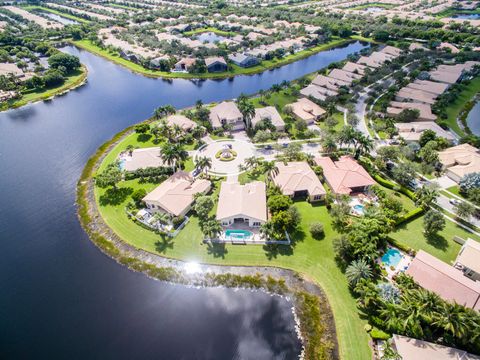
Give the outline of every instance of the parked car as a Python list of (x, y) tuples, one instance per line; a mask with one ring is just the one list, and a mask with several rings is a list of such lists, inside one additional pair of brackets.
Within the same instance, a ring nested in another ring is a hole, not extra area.
[(273, 149), (272, 145), (266, 145), (264, 149), (267, 150), (272, 150)]
[(459, 203), (460, 205), (460, 201), (456, 199), (451, 199), (453, 198), (449, 199), (449, 203), (453, 205), (454, 206), (458, 205)]
[(200, 168), (195, 168), (192, 173), (193, 178), (194, 177), (198, 176), (201, 172)]

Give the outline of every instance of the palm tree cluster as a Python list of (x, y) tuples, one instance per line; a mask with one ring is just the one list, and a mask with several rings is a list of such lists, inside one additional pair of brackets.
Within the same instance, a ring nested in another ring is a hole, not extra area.
[(251, 129), (251, 121), (255, 115), (255, 108), (246, 95), (242, 94), (238, 97), (236, 104), (237, 103), (238, 108), (242, 114), (247, 129)]
[(402, 274), (396, 278), (399, 294), (398, 299), (382, 296), (382, 287), (370, 281), (360, 280), (355, 288), (355, 292), (360, 295), (358, 301), (359, 305), (373, 324), (391, 333), (399, 334), (466, 350), (473, 353), (480, 353), (480, 314), (474, 310), (458, 304), (445, 301), (434, 293), (417, 286), (408, 275)]
[(351, 126), (345, 126), (339, 133), (336, 138), (341, 147), (344, 146), (352, 149), (356, 159), (358, 159), (361, 155), (369, 153), (373, 148), (374, 143), (372, 139), (361, 132), (357, 130)]

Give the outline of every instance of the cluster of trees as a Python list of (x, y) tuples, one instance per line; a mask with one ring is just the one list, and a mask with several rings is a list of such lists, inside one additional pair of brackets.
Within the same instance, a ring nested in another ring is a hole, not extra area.
[(401, 334), (407, 336), (466, 350), (473, 353), (480, 353), (480, 346), (478, 327), (480, 316), (478, 312), (455, 303), (451, 303), (443, 300), (436, 294), (417, 286), (410, 276), (402, 274), (397, 276), (395, 284), (372, 281), (373, 273), (364, 266), (353, 272), (353, 278), (360, 278), (354, 287), (354, 291), (358, 297), (358, 303), (362, 310), (368, 316), (369, 322), (390, 333)]
[(211, 196), (199, 195), (196, 197), (194, 209), (197, 215), (199, 220), (199, 224), (203, 234), (208, 239), (215, 239), (223, 230), (222, 226), (212, 213), (214, 206), (214, 201)]

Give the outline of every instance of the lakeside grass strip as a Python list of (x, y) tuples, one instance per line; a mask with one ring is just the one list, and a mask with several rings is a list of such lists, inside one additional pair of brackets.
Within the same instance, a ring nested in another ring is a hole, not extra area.
[(62, 17), (82, 23), (89, 23), (89, 20), (70, 14), (54, 9), (36, 5), (25, 5), (27, 6), (22, 6), (22, 8), (28, 11), (35, 10), (40, 10), (46, 12), (47, 12), (58, 15)]
[[(446, 110), (447, 116), (446, 122), (449, 127), (460, 136), (463, 136), (467, 133), (471, 133), (471, 132), (466, 121), (469, 111), (467, 111), (469, 106), (473, 107), (472, 101), (474, 101), (474, 97), (480, 92), (480, 76), (478, 76), (473, 79), (464, 87), (454, 102), (450, 104)], [(457, 121), (457, 118), (465, 127), (465, 131), (461, 128)]]
[[(185, 73), (165, 72), (147, 69), (140, 65), (120, 57), (118, 53), (109, 51), (101, 48), (89, 40), (84, 39), (76, 41), (70, 40), (71, 44), (127, 68), (132, 71), (148, 77), (195, 79), (220, 79), (229, 78), (240, 75), (252, 75), (264, 72), (264, 71), (280, 67), (311, 56), (320, 52), (328, 50), (338, 46), (344, 45), (356, 40), (360, 40), (359, 36), (348, 39), (337, 39), (327, 43), (286, 56), (279, 60), (265, 60), (259, 65), (248, 68), (243, 68), (232, 64), (233, 70), (229, 72), (215, 73), (209, 73), (195, 74)], [(365, 38), (361, 38), (361, 41), (369, 41)]]
[[(77, 213), (82, 226), (91, 240), (106, 254), (121, 264), (135, 271), (141, 272), (150, 277), (163, 281), (199, 286), (222, 286), (235, 288), (258, 289), (271, 293), (287, 296), (291, 298), (295, 308), (295, 313), (298, 318), (304, 351), (305, 359), (317, 359), (338, 358), (338, 344), (336, 340), (336, 331), (333, 316), (327, 300), (322, 290), (315, 286), (316, 291), (301, 278), (299, 274), (289, 270), (283, 270), (290, 273), (290, 282), (296, 278), (297, 286), (287, 286), (284, 278), (275, 278), (269, 275), (265, 276), (258, 273), (251, 275), (241, 275), (229, 273), (214, 273), (206, 272), (200, 277), (193, 278), (173, 267), (160, 267), (137, 258), (119, 249), (95, 223), (96, 219), (91, 215), (90, 210), (89, 192), (93, 192), (93, 175), (96, 169), (107, 153), (124, 137), (133, 132), (134, 126), (130, 126), (99, 147), (95, 154), (88, 161), (83, 170), (77, 185)], [(306, 292), (306, 288), (315, 293)]]
[(58, 87), (44, 90), (39, 92), (35, 91), (30, 91), (22, 94), (22, 98), (10, 100), (4, 103), (0, 109), (2, 111), (9, 109), (14, 109), (28, 104), (37, 102), (47, 100), (65, 93), (83, 85), (86, 81), (88, 76), (88, 70), (83, 64), (80, 69), (78, 74), (69, 76), (66, 80), (64, 84)]

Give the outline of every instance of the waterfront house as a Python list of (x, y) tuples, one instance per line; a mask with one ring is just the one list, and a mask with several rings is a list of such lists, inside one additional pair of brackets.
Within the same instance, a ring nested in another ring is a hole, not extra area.
[(220, 128), (223, 126), (228, 124), (232, 126), (234, 130), (241, 130), (245, 128), (245, 125), (243, 121), (243, 116), (235, 103), (230, 101), (224, 101), (210, 109), (209, 118), (213, 128)]
[(148, 148), (143, 148), (134, 150), (123, 158), (124, 164), (124, 169), (127, 171), (134, 171), (139, 169), (143, 169), (151, 167), (161, 167), (165, 166), (165, 164), (161, 157), (159, 147), (152, 147)]
[(395, 126), (398, 131), (398, 135), (406, 141), (409, 142), (418, 142), (424, 131), (429, 130), (434, 131), (438, 137), (442, 137), (452, 142), (455, 138), (454, 135), (450, 132), (444, 129), (432, 121), (417, 121), (419, 122), (401, 123), (395, 123)]
[(272, 172), (271, 177), (275, 185), (279, 187), (282, 193), (293, 198), (298, 197), (307, 197), (312, 202), (320, 201), (324, 199), (326, 192), (318, 177), (308, 164), (307, 162), (290, 162), (286, 163), (280, 162), (275, 162), (276, 170)]
[(418, 121), (433, 121), (437, 119), (436, 115), (432, 113), (431, 106), (428, 104), (418, 103), (414, 103), (391, 101), (387, 110), (387, 115), (391, 117), (396, 118), (403, 110), (408, 109), (418, 110), (419, 114)]
[(281, 116), (275, 107), (271, 106), (267, 106), (267, 107), (255, 109), (255, 115), (251, 121), (253, 129), (259, 123), (266, 120), (270, 121), (277, 131), (284, 131), (285, 127), (285, 124)]
[(186, 116), (178, 114), (173, 114), (175, 115), (170, 115), (166, 118), (168, 126), (174, 126), (176, 125), (186, 132), (188, 132), (197, 127), (197, 124), (193, 121), (186, 117)]
[(370, 187), (376, 183), (370, 175), (355, 159), (350, 156), (342, 156), (337, 162), (328, 157), (317, 157), (314, 160), (317, 165), (322, 167), (325, 180), (335, 195), (348, 195), (358, 193), (366, 193)]
[(256, 65), (260, 62), (259, 61), (256, 57), (249, 55), (245, 53), (239, 53), (237, 54), (233, 54), (229, 55), (228, 59), (236, 65), (245, 68), (251, 67)]
[(469, 278), (476, 281), (480, 281), (480, 243), (472, 239), (468, 239), (463, 245), (456, 259), (455, 263), (455, 267), (463, 271), (464, 275)]
[(180, 60), (174, 65), (174, 70), (177, 71), (189, 71), (191, 67), (193, 67), (196, 62), (196, 59), (194, 58), (184, 58)]
[(476, 148), (469, 144), (462, 144), (444, 150), (439, 153), (439, 160), (445, 170), (446, 175), (454, 181), (459, 182), (463, 176), (472, 173), (480, 172), (480, 151)]
[(237, 183), (222, 182), (220, 190), (217, 210), (216, 215), (216, 219), (221, 222), (222, 226), (229, 226), (235, 224), (242, 224), (251, 227), (258, 227), (267, 221), (266, 192), (266, 186), (264, 182), (256, 181), (242, 185)]
[(223, 72), (227, 71), (227, 64), (224, 58), (222, 57), (207, 57), (209, 58), (205, 58), (205, 62), (208, 72)]
[(309, 126), (321, 118), (326, 114), (326, 111), (316, 104), (310, 100), (306, 98), (299, 98), (296, 102), (286, 105), (291, 111), (292, 113), (297, 119), (306, 121)]
[(406, 274), (411, 276), (420, 286), (435, 293), (445, 300), (454, 302), (476, 310), (480, 310), (480, 282), (474, 281), (464, 276), (462, 272), (454, 267), (421, 250), (420, 250), (415, 257), (408, 268)]
[(162, 212), (170, 214), (174, 216), (185, 216), (191, 208), (194, 202), (194, 196), (197, 194), (205, 194), (210, 190), (211, 186), (210, 181), (203, 179), (194, 179), (189, 173), (182, 171), (178, 171), (145, 196), (143, 200), (150, 211), (157, 212)]

